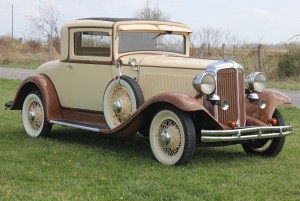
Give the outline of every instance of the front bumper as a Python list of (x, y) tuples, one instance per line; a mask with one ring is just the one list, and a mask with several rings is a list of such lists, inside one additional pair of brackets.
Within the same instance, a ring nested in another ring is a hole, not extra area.
[(231, 142), (236, 141), (253, 140), (267, 138), (282, 137), (287, 136), (292, 134), (292, 125), (288, 125), (290, 126), (274, 126), (254, 127), (238, 128), (231, 130), (201, 130), (201, 141), (204, 142)]

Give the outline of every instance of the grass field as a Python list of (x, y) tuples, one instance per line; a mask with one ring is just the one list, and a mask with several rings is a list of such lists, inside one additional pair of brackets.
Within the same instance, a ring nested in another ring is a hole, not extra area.
[(37, 62), (23, 63), (16, 63), (2, 64), (0, 65), (1, 67), (12, 68), (28, 69), (36, 70), (34, 69), (37, 69), (41, 64), (45, 63), (43, 62), (35, 61)]
[[(54, 126), (51, 138), (45, 139), (36, 139), (26, 136), (22, 127), (20, 111), (10, 111), (0, 110), (0, 200), (112, 200), (265, 200), (300, 200), (300, 143), (299, 134), (300, 110), (292, 107), (280, 108), (287, 121), (294, 124), (294, 135), (287, 137), (286, 145), (280, 155), (274, 158), (253, 157), (245, 154), (240, 146), (234, 146), (218, 148), (197, 148), (193, 159), (188, 165), (180, 167), (165, 166), (155, 161), (152, 155), (148, 140), (139, 136), (128, 139), (123, 139), (105, 136), (89, 132), (57, 126)], [(12, 100), (20, 81), (0, 79), (0, 102), (3, 106), (5, 101)]]
[(293, 90), (300, 91), (300, 79), (299, 77), (297, 78), (290, 78), (284, 79), (272, 80), (268, 80), (268, 88), (273, 88), (287, 90)]

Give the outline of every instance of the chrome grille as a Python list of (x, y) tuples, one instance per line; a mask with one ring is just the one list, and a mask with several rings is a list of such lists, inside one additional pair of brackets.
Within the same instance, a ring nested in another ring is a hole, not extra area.
[(229, 108), (225, 112), (219, 105), (218, 112), (218, 121), (226, 125), (231, 121), (240, 121), (240, 126), (245, 126), (245, 103), (244, 80), (244, 75), (243, 70), (232, 68), (227, 69), (222, 69), (217, 72), (217, 94), (220, 96), (221, 102), (226, 98), (229, 102)]

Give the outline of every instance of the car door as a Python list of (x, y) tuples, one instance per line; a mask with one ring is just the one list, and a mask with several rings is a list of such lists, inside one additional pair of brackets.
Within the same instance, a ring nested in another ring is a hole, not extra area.
[(103, 111), (102, 106), (103, 95), (106, 87), (112, 78), (112, 51), (111, 29), (85, 28), (75, 28), (69, 30), (69, 59), (63, 62), (61, 69), (63, 80), (63, 90), (59, 96), (63, 107), (75, 109), (97, 111)]

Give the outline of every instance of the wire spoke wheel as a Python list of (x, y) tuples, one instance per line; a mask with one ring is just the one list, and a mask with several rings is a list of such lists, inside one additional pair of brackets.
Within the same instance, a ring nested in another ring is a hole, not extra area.
[[(123, 88), (116, 87), (112, 94), (110, 104), (110, 113), (113, 114), (113, 121), (115, 125), (118, 125), (124, 122), (131, 114), (135, 109), (136, 106), (135, 105), (131, 100), (131, 98), (127, 90)], [(120, 105), (121, 107), (116, 111), (114, 104), (117, 101)]]
[(33, 91), (27, 95), (23, 103), (22, 112), (22, 119), (24, 128), (26, 132), (29, 136), (34, 137), (46, 136), (50, 133), (52, 125), (46, 120), (44, 108), (42, 101), (42, 97), (39, 91)]
[(151, 124), (150, 129), (150, 143), (152, 151), (156, 159), (160, 162), (164, 164), (171, 165), (177, 165), (184, 164), (188, 163), (191, 159), (193, 155), (195, 149), (196, 139), (194, 126), (190, 116), (186, 113), (176, 108), (172, 107), (168, 107), (159, 111), (154, 117)]
[(103, 101), (103, 109), (105, 118), (108, 125), (111, 129), (116, 127), (125, 122), (137, 109), (139, 107), (144, 103), (144, 97), (142, 92), (138, 84), (132, 79), (126, 76), (122, 76), (119, 80), (112, 80), (108, 85), (105, 91)]
[(29, 123), (34, 130), (39, 130), (41, 127), (43, 123), (44, 117), (43, 115), (44, 113), (42, 106), (36, 101), (32, 101), (29, 107), (28, 117), (29, 121)]
[[(162, 152), (168, 156), (175, 156), (178, 152), (180, 150), (182, 137), (181, 136), (181, 132), (179, 127), (176, 122), (172, 119), (165, 119), (161, 124), (158, 130), (157, 136), (158, 144), (159, 144), (162, 151)], [(166, 136), (167, 133), (170, 136)], [(170, 142), (166, 142), (167, 139)]]

